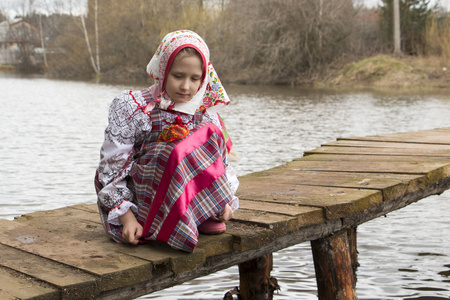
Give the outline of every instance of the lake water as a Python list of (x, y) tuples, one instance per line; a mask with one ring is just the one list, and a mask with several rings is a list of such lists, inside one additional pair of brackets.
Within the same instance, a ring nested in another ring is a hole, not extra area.
[[(11, 219), (22, 214), (82, 203), (95, 203), (96, 199), (93, 183), (93, 177), (99, 158), (99, 151), (107, 121), (108, 107), (114, 96), (124, 89), (139, 89), (144, 86), (127, 86), (52, 80), (40, 78), (22, 78), (8, 74), (0, 74), (0, 126), (0, 163), (2, 170), (0, 177), (0, 218)], [(238, 155), (232, 158), (232, 163), (239, 176), (277, 166), (302, 156), (304, 151), (316, 148), (339, 137), (363, 136), (446, 127), (450, 127), (450, 92), (419, 93), (393, 91), (385, 92), (320, 90), (280, 87), (230, 86), (226, 89), (234, 102), (222, 113)], [(450, 191), (441, 195), (429, 197), (400, 210), (358, 226), (358, 245), (360, 266), (357, 272), (357, 292), (359, 299), (450, 299)], [(279, 280), (281, 290), (273, 299), (317, 299), (315, 275), (311, 251), (308, 242), (274, 253), (274, 268), (271, 274)], [(141, 299), (222, 299), (225, 292), (238, 285), (238, 268), (234, 267), (146, 296)]]

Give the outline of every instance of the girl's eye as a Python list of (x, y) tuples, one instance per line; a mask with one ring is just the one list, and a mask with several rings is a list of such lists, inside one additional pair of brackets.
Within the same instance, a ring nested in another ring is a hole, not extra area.
[(201, 79), (197, 77), (193, 77), (192, 80), (193, 81), (197, 81)]

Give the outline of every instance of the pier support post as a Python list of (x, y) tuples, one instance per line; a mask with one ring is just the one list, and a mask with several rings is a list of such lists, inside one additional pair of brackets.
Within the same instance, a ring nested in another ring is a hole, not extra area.
[(347, 229), (347, 234), (349, 246), (350, 255), (354, 279), (355, 285), (357, 280), (356, 273), (357, 269), (359, 266), (358, 258), (357, 245), (357, 240), (356, 227), (351, 228)]
[(337, 233), (317, 240), (311, 241), (311, 246), (313, 254), (318, 290), (318, 298), (322, 300), (349, 300), (357, 299), (355, 288), (355, 280), (350, 253), (350, 249), (347, 230), (344, 230)]
[(274, 290), (278, 289), (276, 279), (269, 277), (273, 266), (273, 255), (270, 253), (255, 259), (239, 264), (240, 286), (240, 300), (269, 300), (273, 299)]

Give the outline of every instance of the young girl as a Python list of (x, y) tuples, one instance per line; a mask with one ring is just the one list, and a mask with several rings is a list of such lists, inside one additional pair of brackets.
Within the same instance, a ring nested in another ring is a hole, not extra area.
[(192, 252), (196, 244), (199, 233), (214, 234), (226, 231), (225, 222), (231, 218), (234, 210), (238, 209), (238, 199), (235, 195), (238, 185), (238, 180), (226, 159), (231, 147), (225, 128), (217, 112), (227, 105), (230, 101), (209, 59), (209, 50), (203, 39), (194, 32), (182, 30), (167, 34), (146, 68), (149, 76), (155, 80), (155, 85), (141, 91), (124, 91), (113, 100), (109, 113), (109, 123), (105, 131), (105, 139), (101, 149), (101, 157), (95, 180), (100, 214), (106, 232), (117, 242), (136, 244), (151, 241), (162, 241), (177, 249)]

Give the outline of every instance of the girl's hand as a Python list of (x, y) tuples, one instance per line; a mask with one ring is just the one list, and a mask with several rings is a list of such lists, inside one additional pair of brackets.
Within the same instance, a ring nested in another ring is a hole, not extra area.
[(224, 210), (224, 212), (221, 216), (217, 216), (218, 219), (222, 222), (227, 222), (233, 215), (233, 211), (229, 205), (227, 203)]
[(138, 223), (134, 215), (131, 210), (128, 210), (125, 214), (119, 217), (119, 219), (123, 225), (123, 229), (122, 236), (126, 242), (136, 245), (139, 241), (139, 239), (142, 235), (143, 231), (143, 227)]

